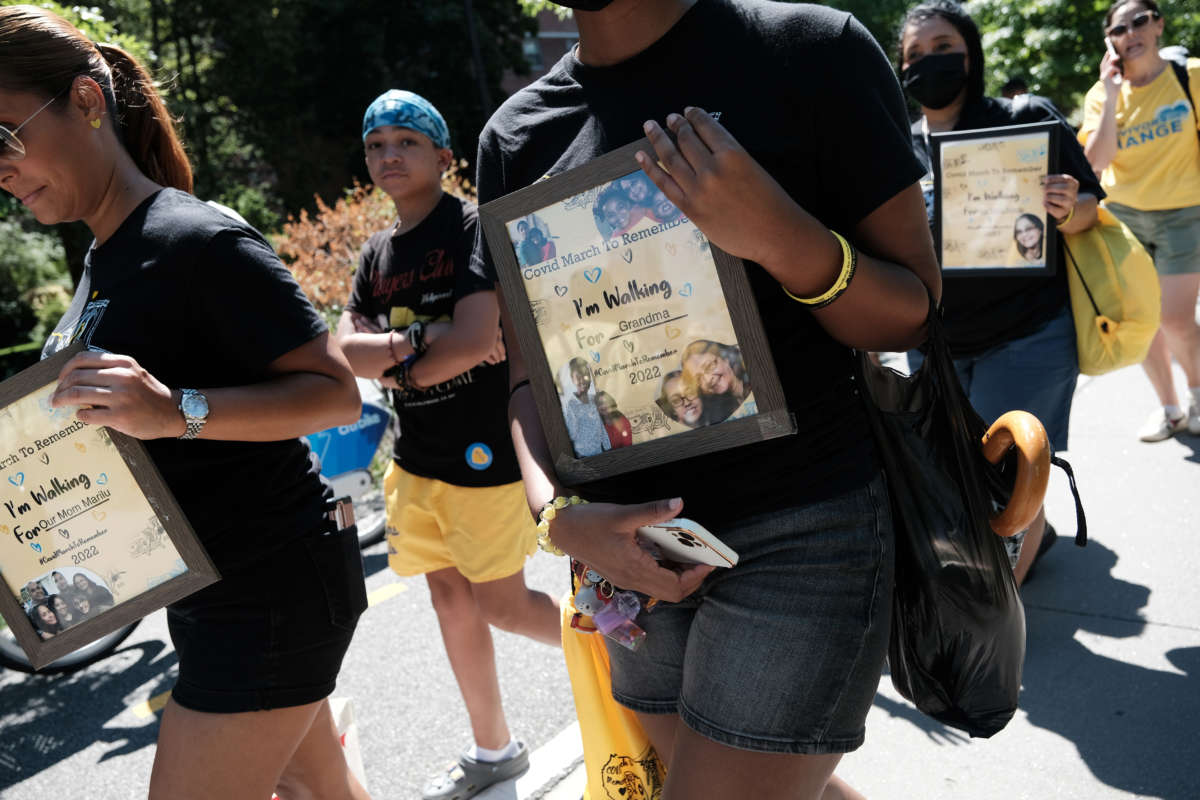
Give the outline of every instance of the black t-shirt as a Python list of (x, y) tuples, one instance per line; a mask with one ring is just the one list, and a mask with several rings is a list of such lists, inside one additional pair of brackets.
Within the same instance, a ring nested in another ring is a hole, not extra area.
[[(393, 227), (375, 234), (364, 244), (348, 308), (388, 327), (405, 327), (415, 321), (450, 321), (457, 300), (476, 292), (494, 290), (493, 284), (472, 272), (468, 267), (478, 225), (475, 207), (446, 193), (434, 210), (411, 231), (395, 236)], [(393, 392), (398, 417), (393, 455), (396, 463), (411, 473), (461, 486), (494, 486), (518, 481), (520, 476), (508, 428), (506, 405), (508, 382), (507, 362), (496, 365), (480, 364), (451, 380), (401, 401)]]
[[(83, 277), (70, 306), (42, 354), (48, 355), (79, 339), (91, 347), (131, 357), (166, 386), (205, 389), (253, 384), (268, 379), (267, 365), (326, 331), (326, 326), (270, 246), (258, 233), (186, 193), (165, 188), (141, 203), (106, 242), (87, 253)], [(232, 571), (252, 563), (291, 540), (314, 529), (324, 504), (318, 464), (304, 439), (252, 442), (165, 438), (144, 441), (147, 450), (220, 572)]]
[[(908, 143), (908, 118), (896, 78), (879, 46), (851, 15), (818, 6), (741, 0), (699, 0), (663, 37), (641, 53), (613, 67), (587, 66), (569, 52), (548, 74), (509, 99), (490, 120), (480, 138), (478, 189), (482, 203), (574, 167), (643, 136), (642, 123), (696, 105), (712, 113), (801, 206), (833, 229), (849, 235), (863, 218), (920, 177), (923, 171)], [(819, 500), (864, 484), (877, 470), (863, 403), (854, 388), (852, 352), (829, 336), (805, 307), (791, 300), (764, 268), (749, 262), (748, 275), (790, 410), (796, 415), (798, 434), (579, 486), (587, 499), (633, 502), (674, 495), (684, 496), (686, 516), (715, 525), (761, 511)], [(496, 275), (482, 239), (476, 243), (472, 267), (481, 274)]]
[[(989, 276), (984, 277), (952, 276), (945, 279), (943, 291), (944, 320), (947, 340), (955, 356), (976, 355), (994, 346), (1031, 335), (1060, 313), (1068, 305), (1067, 270), (1071, 268), (1063, 257), (1061, 236), (1056, 238), (1058, 251), (1056, 272), (1053, 276), (1023, 277)], [(1079, 193), (1090, 193), (1103, 200), (1105, 195), (1072, 129), (1052, 102), (1040, 96), (1028, 96), (1014, 106), (1013, 100), (986, 97), (966, 105), (954, 130), (959, 131), (1051, 121), (1059, 122), (1058, 171), (1079, 179)], [(930, 175), (931, 153), (920, 119), (910, 127), (914, 150)], [(927, 197), (927, 207), (932, 215), (932, 205)]]

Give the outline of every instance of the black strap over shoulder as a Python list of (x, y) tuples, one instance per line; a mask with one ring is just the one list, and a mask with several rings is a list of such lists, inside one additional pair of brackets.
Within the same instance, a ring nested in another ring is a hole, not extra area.
[(1171, 59), (1168, 61), (1177, 79), (1184, 91), (1197, 123), (1197, 134), (1200, 138), (1200, 116), (1198, 113), (1190, 91), (1189, 78), (1186, 60), (1186, 56), (1183, 60), (1177, 60)]

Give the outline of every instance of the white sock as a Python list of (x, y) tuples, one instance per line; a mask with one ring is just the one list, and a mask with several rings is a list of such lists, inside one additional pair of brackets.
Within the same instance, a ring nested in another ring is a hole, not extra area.
[(1200, 407), (1200, 387), (1189, 387), (1189, 392), (1191, 399), (1191, 403), (1193, 407)]
[(500, 749), (487, 749), (475, 744), (469, 749), (467, 755), (471, 758), (477, 761), (488, 762), (499, 762), (514, 757), (519, 750), (518, 743), (514, 740), (510, 739), (509, 743), (504, 747)]
[(1164, 405), (1163, 410), (1169, 420), (1176, 420), (1185, 415), (1183, 411), (1178, 405)]

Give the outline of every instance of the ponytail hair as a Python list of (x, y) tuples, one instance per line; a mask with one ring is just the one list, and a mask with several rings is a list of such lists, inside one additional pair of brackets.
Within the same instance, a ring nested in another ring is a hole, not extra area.
[(141, 64), (125, 50), (113, 44), (104, 43), (96, 46), (108, 66), (111, 77), (111, 95), (116, 100), (114, 110), (126, 148), (141, 171), (155, 182), (188, 192), (192, 192), (193, 180), (191, 167), (170, 115), (152, 78)]
[[(0, 52), (4, 53), (4, 67), (0, 72), (0, 89), (36, 93), (48, 98), (62, 94), (79, 75), (90, 77), (102, 88), (120, 139), (140, 171), (156, 183), (191, 193), (193, 184), (192, 170), (174, 124), (153, 80), (143, 66), (127, 52), (112, 44), (95, 45), (70, 23), (48, 10), (28, 5), (0, 7)], [(68, 102), (64, 97), (54, 104), (60, 107)]]

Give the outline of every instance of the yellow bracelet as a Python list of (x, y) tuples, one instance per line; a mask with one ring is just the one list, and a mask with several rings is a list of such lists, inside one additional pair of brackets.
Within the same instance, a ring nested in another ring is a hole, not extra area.
[(1073, 205), (1067, 217), (1060, 222), (1056, 222), (1056, 227), (1060, 228), (1065, 225), (1069, 223), (1073, 217), (1075, 211), (1075, 207)]
[(558, 511), (570, 505), (587, 504), (587, 501), (577, 496), (566, 497), (560, 495), (544, 505), (539, 515), (539, 520), (537, 524), (537, 543), (540, 549), (553, 555), (565, 557), (566, 553), (556, 546), (550, 538), (550, 523), (556, 516)]
[(784, 287), (780, 286), (789, 297), (798, 302), (810, 306), (815, 310), (825, 307), (837, 299), (847, 289), (856, 269), (857, 263), (857, 253), (853, 247), (846, 238), (834, 231), (830, 231), (841, 245), (843, 254), (843, 262), (841, 272), (832, 287), (822, 295), (812, 298), (802, 298), (793, 294)]

